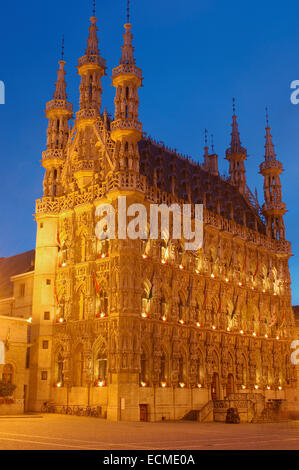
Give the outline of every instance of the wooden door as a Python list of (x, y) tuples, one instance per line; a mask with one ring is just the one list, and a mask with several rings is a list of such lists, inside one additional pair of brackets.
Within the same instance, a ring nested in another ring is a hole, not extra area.
[(148, 405), (146, 404), (141, 404), (139, 405), (140, 409), (140, 421), (145, 422), (149, 421), (148, 420)]

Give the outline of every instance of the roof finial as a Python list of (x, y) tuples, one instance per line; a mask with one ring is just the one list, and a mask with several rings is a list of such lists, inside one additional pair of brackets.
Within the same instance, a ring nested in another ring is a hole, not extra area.
[(214, 136), (215, 135), (211, 134), (211, 150), (213, 154), (214, 152)]
[(235, 115), (235, 99), (233, 96), (232, 101), (233, 111), (233, 115)]
[(269, 125), (269, 117), (268, 112), (268, 108), (266, 105), (265, 109), (266, 117), (266, 124), (268, 128)]
[(61, 57), (62, 62), (64, 59), (64, 34), (62, 37), (62, 44)]
[(204, 131), (204, 135), (205, 147), (207, 147), (207, 136), (208, 132), (206, 128)]
[(127, 23), (130, 23), (130, 0), (127, 0)]
[(96, 0), (93, 0), (93, 17), (95, 17), (96, 13)]

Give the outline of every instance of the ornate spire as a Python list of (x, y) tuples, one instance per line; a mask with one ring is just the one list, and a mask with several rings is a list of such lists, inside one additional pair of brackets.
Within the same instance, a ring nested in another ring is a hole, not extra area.
[(92, 55), (97, 55), (99, 54), (97, 33), (98, 29), (96, 25), (97, 20), (98, 19), (94, 16), (90, 18), (91, 24), (89, 28), (89, 36), (87, 39), (87, 47), (85, 53), (85, 54), (89, 56)]
[(265, 202), (263, 205), (263, 211), (267, 225), (267, 235), (273, 238), (284, 240), (285, 238), (285, 229), (283, 217), (286, 212), (286, 206), (282, 201), (282, 197), (280, 175), (283, 170), (281, 162), (277, 160), (274, 150), (274, 146), (272, 140), (272, 136), (270, 132), (271, 128), (269, 125), (268, 110), (266, 107), (266, 116), (265, 155), (265, 159), (260, 166), (260, 174), (262, 174), (264, 178), (264, 196)]
[[(96, 24), (97, 19), (94, 15), (90, 19), (91, 23), (89, 30), (89, 36), (87, 40), (87, 47), (85, 51), (85, 55), (78, 60), (78, 72), (81, 77), (80, 94), (80, 110), (77, 114), (77, 120), (81, 121), (87, 118), (96, 118), (100, 112), (101, 104), (101, 93), (102, 95), (101, 79), (105, 74), (106, 69), (105, 60), (100, 56), (97, 33), (98, 29)], [(95, 1), (93, 4), (93, 13), (95, 16)]]
[(209, 168), (209, 147), (207, 141), (207, 136), (208, 132), (206, 128), (204, 131), (204, 165), (204, 169), (208, 170)]
[(246, 182), (245, 167), (244, 162), (247, 158), (247, 153), (246, 149), (241, 146), (240, 136), (238, 128), (237, 118), (235, 110), (235, 100), (233, 97), (233, 108), (232, 125), (231, 142), (230, 147), (226, 151), (226, 158), (230, 163), (229, 174), (230, 172), (230, 180), (232, 184), (238, 187), (241, 192), (244, 192), (246, 187)]
[(68, 121), (72, 118), (72, 104), (67, 101), (66, 86), (65, 77), (66, 73), (64, 69), (65, 64), (64, 57), (64, 37), (62, 43), (62, 52), (61, 56), (62, 60), (59, 61), (58, 77), (55, 86), (55, 91), (53, 95), (53, 99), (46, 104), (46, 116), (49, 121), (47, 133), (47, 150), (43, 152), (42, 164), (46, 170), (44, 181), (44, 196), (50, 196), (59, 195), (61, 190), (61, 170), (64, 162), (65, 154), (64, 155), (69, 133)]
[(131, 32), (132, 25), (130, 23), (126, 23), (124, 26), (125, 28), (125, 32), (123, 36), (124, 40), (124, 44), (122, 47), (122, 56), (120, 60), (120, 64), (127, 65), (135, 65), (134, 50), (132, 43), (133, 36)]
[(274, 145), (272, 141), (272, 136), (270, 132), (271, 128), (269, 125), (268, 113), (268, 109), (266, 106), (266, 126), (265, 131), (266, 129), (266, 133), (265, 140), (266, 138), (265, 149), (265, 161), (272, 161), (276, 160), (276, 157), (274, 149)]
[(235, 111), (235, 98), (233, 98), (233, 108), (232, 125), (231, 142), (230, 147), (228, 150), (231, 154), (238, 153), (242, 153), (246, 155), (246, 149), (242, 148), (240, 139), (240, 135), (238, 129), (237, 117)]
[(115, 116), (114, 120), (111, 124), (111, 137), (116, 143), (117, 152), (116, 152), (118, 168), (122, 170), (128, 169), (129, 170), (138, 171), (139, 167), (139, 152), (137, 143), (142, 138), (142, 124), (138, 121), (139, 107), (138, 89), (142, 84), (142, 70), (135, 65), (134, 52), (134, 48), (132, 44), (132, 39), (130, 19), (130, 4), (128, 0), (127, 7), (127, 23), (125, 24), (124, 43), (122, 47), (122, 55), (119, 66), (113, 69), (112, 77), (113, 85), (116, 89), (115, 104)]
[(66, 84), (65, 77), (66, 73), (64, 69), (64, 67), (66, 63), (63, 59), (64, 55), (64, 40), (63, 38), (62, 47), (62, 58), (59, 62), (59, 69), (57, 73), (57, 80), (55, 84), (55, 90), (53, 96), (54, 100), (67, 100), (66, 88)]

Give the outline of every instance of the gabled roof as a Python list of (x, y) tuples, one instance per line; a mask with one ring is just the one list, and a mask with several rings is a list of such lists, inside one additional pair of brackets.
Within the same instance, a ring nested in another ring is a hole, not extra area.
[(7, 298), (12, 296), (13, 292), (13, 284), (10, 280), (10, 277), (16, 275), (20, 274), (34, 270), (35, 250), (30, 250), (30, 251), (16, 255), (6, 258), (0, 258), (0, 298)]

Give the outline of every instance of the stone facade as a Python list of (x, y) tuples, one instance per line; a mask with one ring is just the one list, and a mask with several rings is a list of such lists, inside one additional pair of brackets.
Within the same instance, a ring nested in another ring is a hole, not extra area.
[[(229, 177), (220, 176), (218, 169), (218, 156), (206, 146), (202, 166), (144, 135), (138, 116), (138, 90), (142, 83), (142, 70), (135, 65), (130, 22), (126, 23), (120, 64), (112, 72), (112, 82), (116, 90), (114, 119), (101, 110), (101, 79), (106, 72), (105, 62), (98, 50), (96, 18), (92, 16), (86, 53), (79, 59), (80, 105), (73, 127), (69, 124), (73, 111), (66, 95), (64, 60), (60, 61), (53, 100), (47, 103), (46, 114), (49, 121), (47, 147), (41, 160), (45, 170), (43, 198), (36, 202), (37, 234), (35, 268), (33, 276), (32, 339), (30, 370), (30, 409), (39, 411), (43, 402), (51, 400), (60, 405), (85, 405), (100, 406), (104, 416), (111, 420), (179, 419), (191, 411), (204, 409), (211, 401), (220, 400), (230, 394), (253, 394), (296, 401), (296, 371), (290, 360), (290, 349), (294, 328), (288, 260), (291, 255), (290, 243), (286, 241), (283, 217), (286, 209), (281, 197), (280, 174), (283, 168), (275, 155), (268, 121), (266, 128), (266, 154), (259, 170), (264, 177), (265, 204), (261, 207), (247, 185), (245, 167), (247, 152), (241, 145), (235, 108), (233, 114), (231, 145), (225, 154), (229, 164)], [(98, 221), (94, 211), (99, 204), (110, 203), (117, 209), (118, 196), (127, 196), (127, 204), (141, 202), (148, 208), (150, 204), (204, 204), (204, 245), (198, 252), (185, 251), (183, 241), (173, 240), (169, 235), (159, 240), (120, 239), (99, 241), (94, 230)]]
[(12, 414), (11, 415), (23, 413), (27, 406), (28, 402), (29, 363), (27, 359), (28, 355), (27, 351), (29, 346), (28, 341), (28, 329), (31, 325), (25, 319), (17, 318), (12, 318), (0, 315), (0, 357), (4, 354), (4, 361), (0, 361), (5, 363), (0, 364), (0, 380), (17, 386), (11, 397), (4, 398), (0, 397), (0, 415)]

